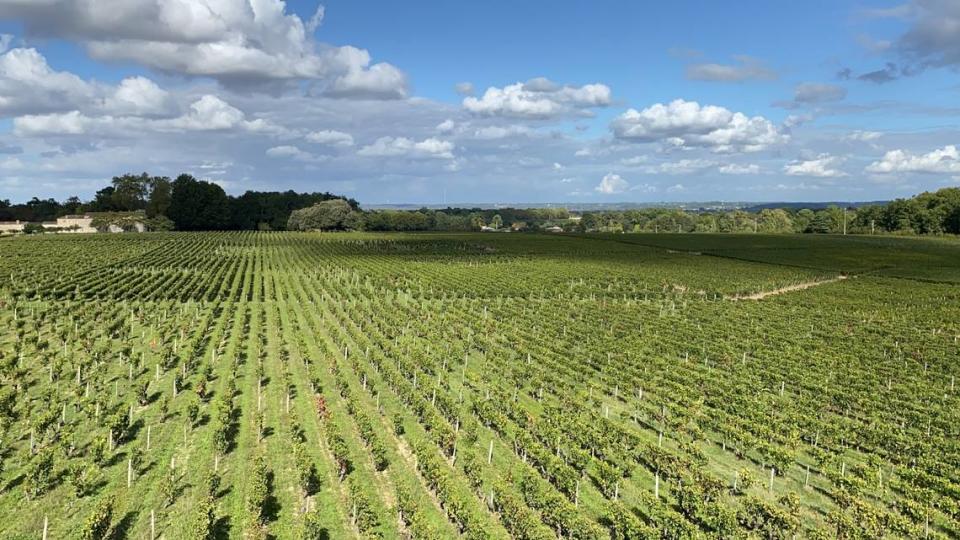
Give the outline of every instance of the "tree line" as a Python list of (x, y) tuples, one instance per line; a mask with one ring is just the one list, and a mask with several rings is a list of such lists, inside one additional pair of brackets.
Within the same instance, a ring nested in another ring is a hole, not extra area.
[(801, 209), (775, 208), (749, 212), (743, 210), (694, 212), (677, 209), (650, 209), (584, 213), (577, 224), (563, 227), (580, 232), (710, 232), (733, 233), (830, 233), (871, 234), (882, 233), (905, 234), (960, 234), (960, 188), (945, 188), (935, 192), (926, 192), (911, 198), (897, 199), (888, 203), (849, 208), (833, 206), (817, 210), (806, 208)]
[(406, 210), (362, 210), (356, 200), (326, 192), (309, 193), (248, 191), (239, 196), (229, 196), (219, 185), (183, 174), (174, 179), (144, 174), (117, 176), (86, 203), (75, 196), (63, 201), (35, 198), (19, 205), (0, 199), (0, 221), (42, 222), (66, 215), (93, 212), (102, 215), (140, 213), (148, 230), (313, 230), (423, 231), (528, 230), (562, 230), (566, 232), (700, 232), (743, 233), (960, 234), (960, 188), (947, 188), (881, 204), (849, 208), (834, 206), (820, 209), (767, 208), (754, 212), (743, 210), (686, 210), (675, 208), (655, 208), (586, 212), (576, 215), (564, 208), (502, 209), (459, 208)]
[(173, 178), (143, 174), (126, 174), (112, 178), (110, 184), (96, 192), (92, 200), (84, 201), (74, 195), (61, 203), (53, 198), (43, 199), (35, 197), (25, 203), (13, 204), (8, 200), (0, 200), (0, 221), (44, 222), (68, 215), (89, 213), (121, 215), (140, 212), (149, 230), (285, 230), (291, 212), (327, 200), (342, 199), (354, 209), (360, 209), (357, 201), (329, 193), (268, 192), (248, 191), (239, 196), (230, 196), (217, 184), (195, 178), (187, 173)]

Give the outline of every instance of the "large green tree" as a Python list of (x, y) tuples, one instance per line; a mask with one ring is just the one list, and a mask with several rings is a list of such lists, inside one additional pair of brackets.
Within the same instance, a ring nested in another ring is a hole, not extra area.
[(150, 176), (145, 172), (139, 175), (127, 174), (119, 176), (113, 177), (111, 184), (114, 189), (111, 198), (115, 210), (122, 211), (131, 211), (144, 209), (146, 205), (146, 198), (148, 193), (150, 181)]
[(165, 177), (151, 177), (148, 184), (149, 192), (146, 204), (146, 214), (148, 218), (154, 218), (158, 216), (166, 216), (169, 210), (171, 204), (172, 190), (172, 184), (169, 178)]
[(177, 229), (187, 231), (210, 230), (222, 230), (228, 227), (230, 220), (230, 209), (228, 197), (221, 187), (210, 182), (199, 180), (187, 174), (181, 174), (172, 184), (171, 202), (168, 212), (168, 216), (174, 223)]
[(297, 210), (291, 213), (287, 226), (288, 230), (347, 230), (360, 228), (361, 222), (361, 215), (352, 208), (348, 202), (342, 199), (335, 199), (321, 202), (307, 208)]

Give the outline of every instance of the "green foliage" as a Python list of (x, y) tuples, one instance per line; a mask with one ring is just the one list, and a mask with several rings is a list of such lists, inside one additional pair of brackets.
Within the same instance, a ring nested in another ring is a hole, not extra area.
[(170, 206), (168, 210), (168, 216), (174, 223), (177, 229), (183, 231), (214, 230), (220, 230), (228, 228), (230, 221), (229, 199), (221, 187), (212, 183), (196, 179), (189, 175), (182, 174), (173, 181)]
[(39, 234), (43, 234), (46, 230), (42, 224), (36, 223), (26, 223), (23, 228), (23, 233), (28, 235)]
[(27, 499), (33, 499), (44, 494), (52, 487), (54, 478), (54, 455), (52, 449), (48, 448), (42, 448), (32, 457), (27, 465), (24, 482), (23, 483), (25, 494)]
[(89, 494), (91, 489), (97, 480), (97, 469), (81, 461), (72, 464), (68, 470), (68, 480), (74, 491), (75, 496), (79, 498), (83, 497)]
[(351, 230), (360, 228), (362, 218), (360, 213), (355, 211), (346, 200), (339, 199), (320, 202), (307, 208), (293, 211), (290, 215), (286, 229), (303, 231), (312, 230)]
[(98, 503), (91, 514), (85, 520), (82, 528), (77, 535), (77, 540), (102, 540), (106, 539), (111, 526), (114, 509), (114, 500), (109, 497), (104, 497)]
[(299, 536), (299, 540), (328, 540), (330, 537), (328, 531), (323, 525), (323, 519), (320, 510), (317, 508), (314, 509), (304, 514), (302, 520), (301, 530)]
[(196, 423), (199, 418), (200, 406), (199, 399), (193, 397), (188, 401), (185, 412), (186, 417), (188, 424), (191, 428), (195, 427)]
[(193, 505), (186, 534), (187, 540), (212, 540), (215, 536), (215, 525), (216, 521), (215, 506), (215, 501), (213, 497), (209, 495), (204, 495)]
[(258, 525), (262, 525), (264, 517), (265, 504), (269, 493), (268, 476), (268, 471), (263, 453), (257, 453), (253, 459), (247, 472), (246, 479), (246, 492), (245, 505), (249, 518)]

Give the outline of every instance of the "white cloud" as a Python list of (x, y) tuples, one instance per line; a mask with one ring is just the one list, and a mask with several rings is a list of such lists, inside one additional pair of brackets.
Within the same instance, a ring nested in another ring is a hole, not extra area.
[(847, 94), (847, 90), (843, 87), (831, 84), (806, 82), (797, 85), (795, 89), (794, 101), (798, 103), (813, 104), (844, 100)]
[(511, 125), (509, 126), (489, 126), (477, 129), (474, 133), (474, 138), (481, 140), (494, 140), (531, 134), (533, 130), (525, 126), (519, 125)]
[(0, 33), (0, 54), (1, 54), (7, 51), (11, 44), (14, 36), (9, 34), (4, 34)]
[(609, 173), (604, 176), (599, 184), (595, 187), (595, 191), (604, 194), (616, 194), (625, 192), (629, 187), (629, 183), (617, 174)]
[(15, 48), (0, 55), (0, 115), (47, 112), (70, 110), (92, 99), (96, 92), (96, 88), (72, 73), (55, 71), (51, 69), (43, 55), (34, 49)]
[(186, 115), (164, 122), (172, 128), (200, 131), (231, 129), (244, 122), (244, 113), (216, 96), (207, 94), (191, 104), (189, 111)]
[(354, 142), (354, 138), (349, 134), (344, 132), (333, 130), (322, 130), (308, 133), (304, 138), (311, 142), (326, 145), (342, 147), (346, 147), (353, 146)]
[(295, 146), (289, 145), (282, 145), (269, 148), (265, 153), (268, 157), (275, 158), (288, 158), (303, 162), (312, 162), (323, 161), (327, 158), (319, 156), (316, 156)]
[(694, 80), (721, 82), (740, 82), (750, 80), (774, 80), (778, 78), (777, 73), (766, 66), (760, 60), (744, 55), (734, 57), (737, 63), (733, 65), (710, 63), (693, 64), (686, 68), (686, 78)]
[(837, 168), (843, 162), (842, 158), (825, 154), (821, 154), (814, 159), (806, 160), (796, 160), (791, 162), (784, 166), (784, 173), (791, 176), (801, 176), (825, 178), (835, 178), (848, 176), (848, 174)]
[(886, 152), (882, 159), (869, 165), (866, 170), (875, 173), (934, 173), (955, 174), (960, 173), (960, 153), (955, 145), (948, 145), (940, 149), (937, 149), (925, 154), (914, 154), (901, 149)]
[(648, 156), (640, 155), (627, 158), (622, 158), (620, 161), (621, 164), (627, 166), (635, 166), (644, 164), (648, 162), (649, 160)]
[(758, 151), (786, 141), (788, 136), (780, 132), (775, 125), (761, 116), (749, 117), (739, 112), (732, 112), (725, 108), (717, 106), (702, 106), (696, 102), (678, 99), (668, 104), (656, 104), (641, 111), (632, 108), (615, 118), (611, 125), (614, 135), (619, 139), (642, 143), (659, 141), (678, 146), (704, 147), (719, 152)]
[(387, 63), (370, 64), (369, 52), (351, 47), (343, 47), (340, 51), (350, 51), (345, 55), (337, 55), (349, 57), (346, 73), (335, 78), (329, 86), (323, 92), (331, 97), (346, 98), (379, 99), (400, 99), (406, 97), (408, 92), (406, 76), (397, 68)]
[(700, 159), (682, 159), (675, 162), (665, 162), (653, 167), (649, 167), (644, 170), (648, 174), (657, 174), (680, 175), (695, 173), (716, 166), (716, 162)]
[(883, 132), (857, 130), (850, 133), (843, 138), (848, 141), (865, 142), (875, 141), (883, 136)]
[(564, 169), (564, 166), (558, 162), (554, 162), (552, 166), (553, 170), (559, 171)]
[(244, 113), (216, 96), (207, 94), (191, 104), (187, 113), (174, 118), (154, 119), (137, 116), (116, 116), (112, 115), (90, 116), (79, 111), (38, 115), (23, 115), (14, 119), (14, 132), (20, 136), (75, 135), (113, 135), (135, 131), (171, 132), (194, 131), (218, 131), (231, 130), (266, 133), (281, 133), (284, 129), (261, 119), (247, 121)]
[(113, 114), (130, 115), (145, 115), (162, 114), (169, 111), (171, 107), (171, 102), (169, 93), (161, 88), (149, 79), (139, 76), (124, 79), (111, 95), (104, 100), (104, 108)]
[(815, 117), (810, 114), (803, 114), (799, 115), (795, 114), (787, 115), (782, 124), (785, 129), (789, 130), (793, 128), (798, 127), (808, 122), (812, 121)]
[(760, 173), (760, 167), (755, 164), (736, 164), (732, 163), (721, 166), (718, 170), (721, 174), (732, 175), (752, 175)]
[(566, 85), (561, 86), (544, 78), (536, 78), (524, 83), (517, 83), (500, 88), (490, 86), (481, 97), (466, 97), (463, 101), (463, 107), (473, 114), (528, 118), (548, 118), (571, 114), (584, 114), (588, 108), (605, 107), (611, 103), (611, 90), (604, 84), (590, 84), (578, 87)]
[(436, 126), (436, 130), (441, 133), (449, 133), (453, 131), (456, 127), (456, 123), (451, 119), (447, 119), (442, 122)]
[(322, 24), (325, 17), (325, 6), (321, 4), (317, 8), (313, 15), (306, 24), (306, 28), (308, 32), (315, 32)]
[(457, 93), (463, 96), (470, 96), (474, 95), (475, 91), (473, 83), (467, 82), (461, 82), (456, 84), (454, 88)]
[(367, 157), (398, 157), (454, 159), (453, 152), (455, 147), (453, 143), (434, 138), (428, 138), (420, 142), (404, 137), (381, 137), (372, 144), (361, 148), (356, 154)]
[(95, 120), (82, 114), (78, 111), (72, 111), (68, 113), (63, 113), (39, 115), (25, 115), (14, 119), (14, 133), (20, 136), (43, 135), (78, 135), (86, 132)]
[(329, 83), (330, 91), (341, 97), (402, 97), (406, 94), (405, 77), (390, 64), (370, 64), (368, 52), (348, 46), (338, 47), (316, 43), (310, 35), (322, 21), (324, 10), (319, 8), (306, 24), (297, 14), (288, 13), (283, 0), (133, 0), (115, 1), (93, 0), (50, 0), (36, 1), (0, 0), (0, 18), (21, 20), (29, 34), (79, 41), (94, 59), (132, 61), (163, 72), (212, 77), (225, 84), (239, 86), (308, 79)]

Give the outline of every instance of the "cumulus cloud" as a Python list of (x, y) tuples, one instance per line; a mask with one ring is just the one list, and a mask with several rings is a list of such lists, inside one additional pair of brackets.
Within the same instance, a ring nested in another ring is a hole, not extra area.
[(602, 194), (617, 194), (625, 192), (629, 187), (629, 183), (618, 174), (608, 173), (603, 177), (598, 185), (593, 189)]
[(311, 142), (324, 145), (343, 147), (354, 146), (354, 138), (349, 134), (344, 132), (333, 130), (312, 131), (305, 135), (305, 139)]
[(457, 93), (463, 96), (470, 96), (474, 95), (475, 91), (473, 83), (467, 82), (461, 82), (456, 84), (454, 88)]
[(703, 106), (696, 102), (678, 99), (668, 104), (656, 104), (640, 111), (632, 108), (615, 118), (610, 127), (616, 138), (639, 143), (661, 142), (674, 146), (704, 147), (719, 152), (749, 152), (758, 151), (786, 141), (789, 137), (780, 131), (773, 123), (761, 116), (749, 117), (739, 112), (734, 112), (722, 107), (709, 105)]
[(0, 115), (60, 111), (69, 110), (89, 101), (95, 96), (97, 91), (95, 87), (72, 73), (56, 71), (49, 66), (44, 56), (34, 49), (15, 48), (0, 55)]
[(356, 154), (367, 157), (397, 157), (454, 159), (453, 151), (456, 147), (453, 143), (435, 138), (427, 138), (419, 142), (405, 137), (388, 137), (380, 137), (373, 143), (360, 149)]
[(843, 100), (847, 94), (847, 90), (840, 86), (830, 84), (805, 82), (796, 86), (794, 100), (799, 103), (810, 104), (830, 102)]
[(83, 44), (90, 55), (96, 59), (131, 61), (163, 72), (211, 77), (225, 84), (239, 86), (308, 79), (328, 82), (331, 93), (340, 97), (393, 98), (406, 96), (406, 78), (398, 69), (388, 64), (371, 64), (368, 52), (350, 46), (340, 47), (316, 43), (310, 35), (322, 21), (324, 11), (320, 8), (306, 24), (297, 14), (287, 13), (283, 0), (126, 0), (120, 3), (97, 0), (0, 0), (0, 18), (21, 20), (29, 34), (75, 40)]
[(889, 173), (935, 173), (956, 174), (960, 173), (960, 153), (955, 145), (948, 145), (942, 148), (937, 149), (925, 154), (916, 154), (900, 149), (886, 152), (882, 159), (871, 164), (867, 168), (868, 172), (888, 174)]
[(247, 120), (243, 112), (214, 95), (205, 95), (189, 105), (189, 109), (185, 114), (172, 118), (154, 119), (138, 116), (121, 116), (107, 115), (91, 116), (76, 110), (65, 113), (55, 113), (36, 115), (23, 115), (14, 119), (14, 132), (20, 136), (75, 135), (88, 134), (113, 135), (134, 130), (143, 130), (159, 132), (239, 130), (251, 132), (274, 133), (282, 132), (281, 128), (261, 119)]
[(449, 133), (453, 131), (456, 127), (456, 123), (451, 119), (447, 119), (442, 122), (436, 126), (436, 130), (441, 133)]
[(466, 97), (463, 101), (464, 108), (473, 114), (541, 119), (573, 114), (585, 114), (591, 108), (608, 106), (611, 102), (611, 89), (603, 84), (589, 84), (579, 87), (567, 85), (562, 86), (544, 78), (536, 78), (523, 83), (516, 83), (501, 88), (489, 87), (481, 97)]
[(169, 93), (161, 88), (155, 83), (149, 79), (139, 76), (124, 79), (112, 93), (104, 99), (104, 107), (109, 113), (127, 115), (150, 115), (163, 114), (169, 112), (171, 108), (171, 98)]
[(821, 154), (815, 158), (808, 160), (796, 160), (784, 166), (784, 173), (791, 176), (800, 176), (826, 178), (835, 178), (848, 176), (848, 174), (837, 168), (843, 162), (842, 158), (825, 154)]
[[(97, 120), (83, 115), (78, 111), (71, 112), (39, 115), (25, 115), (14, 119), (14, 133), (20, 136), (53, 135), (77, 135), (85, 133)], [(113, 120), (109, 118), (108, 122)]]
[(6, 52), (9, 48), (13, 40), (13, 36), (9, 34), (4, 34), (0, 33), (0, 54)]
[(689, 65), (686, 70), (686, 78), (693, 80), (723, 82), (739, 82), (751, 80), (775, 80), (779, 77), (776, 72), (766, 66), (758, 59), (744, 55), (734, 56), (736, 63), (732, 64), (702, 63)]
[(754, 175), (760, 173), (760, 167), (755, 164), (735, 164), (731, 163), (719, 167), (718, 170), (721, 174), (730, 175)]
[(292, 145), (282, 145), (268, 148), (265, 153), (269, 158), (290, 159), (303, 162), (311, 162), (324, 161), (326, 157), (316, 156), (297, 147)]
[(368, 52), (350, 47), (343, 47), (340, 52), (349, 51), (339, 55), (350, 59), (346, 63), (346, 73), (338, 76), (327, 86), (324, 92), (328, 96), (340, 98), (383, 99), (400, 99), (407, 96), (408, 86), (406, 77), (398, 68), (386, 63), (380, 63), (370, 66), (370, 56)]

